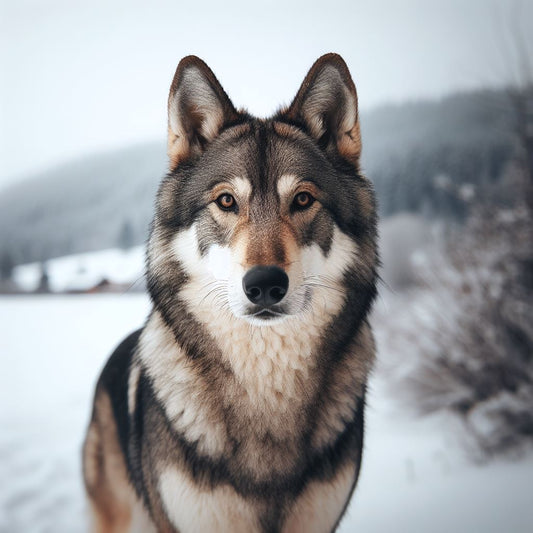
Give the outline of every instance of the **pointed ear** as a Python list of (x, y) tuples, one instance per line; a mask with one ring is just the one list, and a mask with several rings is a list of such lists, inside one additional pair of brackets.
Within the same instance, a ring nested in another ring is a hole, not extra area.
[(238, 114), (227, 95), (213, 73), (203, 61), (195, 56), (187, 56), (181, 60), (177, 68), (170, 90), (168, 102), (168, 154), (170, 161), (170, 168), (174, 169), (180, 162), (199, 154), (204, 150), (206, 145), (216, 137), (224, 126), (238, 118)]
[(302, 84), (293, 102), (282, 115), (291, 120), (303, 123), (312, 137), (316, 139), (320, 146), (327, 151), (335, 150), (348, 161), (357, 166), (361, 151), (361, 142), (356, 89), (346, 64), (340, 55), (331, 53), (319, 58), (313, 65)]

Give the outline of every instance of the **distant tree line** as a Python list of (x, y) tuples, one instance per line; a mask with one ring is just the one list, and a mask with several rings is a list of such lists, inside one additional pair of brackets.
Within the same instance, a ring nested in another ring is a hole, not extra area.
[[(514, 156), (517, 146), (513, 129), (513, 109), (505, 93), (484, 91), (479, 93), (455, 95), (437, 103), (413, 103), (377, 111), (375, 117), (370, 116), (365, 148), (371, 152), (365, 160), (367, 174), (374, 183), (382, 217), (403, 211), (423, 214), (427, 217), (449, 217), (463, 219), (469, 206), (468, 199), (480, 194), (500, 179), (506, 166)], [(363, 121), (363, 139), (365, 130)]]
[(449, 217), (463, 219), (468, 208), (468, 197), (475, 191), (482, 192), (486, 185), (497, 182), (513, 151), (512, 144), (503, 142), (486, 145), (473, 144), (460, 146), (446, 145), (435, 147), (421, 145), (408, 153), (393, 157), (374, 171), (372, 175), (382, 216), (386, 216), (402, 211), (420, 213), (428, 217)]

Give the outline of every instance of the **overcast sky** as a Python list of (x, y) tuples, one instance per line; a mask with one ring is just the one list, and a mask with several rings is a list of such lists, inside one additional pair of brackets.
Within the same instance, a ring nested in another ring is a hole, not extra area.
[(246, 106), (250, 111), (263, 117), (291, 100), (311, 63), (321, 54), (331, 51), (340, 52), (348, 63), (357, 86), (362, 110), (387, 102), (439, 97), (455, 90), (504, 85), (514, 77), (512, 62), (514, 36), (520, 31), (527, 41), (533, 33), (533, 1), (524, 0), (350, 0), (257, 2), (153, 0), (136, 1), (68, 0), (0, 0), (0, 187), (77, 156), (165, 136), (166, 127), (166, 97), (179, 58), (194, 52), (209, 64), (237, 106)]

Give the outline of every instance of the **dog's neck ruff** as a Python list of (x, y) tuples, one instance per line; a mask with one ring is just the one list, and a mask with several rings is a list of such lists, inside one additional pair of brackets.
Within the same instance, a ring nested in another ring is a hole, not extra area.
[[(306, 393), (304, 387), (316, 362), (314, 357), (322, 332), (332, 316), (325, 308), (321, 311), (313, 308), (299, 316), (287, 318), (283, 322), (270, 326), (255, 326), (241, 318), (237, 318), (228, 310), (220, 310), (212, 307), (201, 311), (204, 326), (220, 351), (223, 362), (229, 366), (236, 378), (244, 387), (252, 404), (270, 410), (286, 409), (285, 402), (293, 402)], [(338, 305), (334, 305), (330, 311), (336, 311)]]
[[(213, 309), (209, 311), (203, 310), (203, 327), (217, 353), (206, 354), (212, 367), (218, 365), (230, 370), (235, 380), (242, 388), (250, 408), (271, 413), (284, 411), (310, 393), (308, 381), (316, 362), (315, 353), (319, 345), (322, 333), (331, 316), (325, 311), (320, 312), (312, 309), (300, 317), (292, 317), (273, 326), (256, 326), (233, 316), (229, 311)], [(175, 369), (167, 374), (169, 379), (171, 374), (181, 375), (185, 367), (192, 372), (195, 368), (185, 347), (180, 344), (158, 311), (154, 311), (146, 326), (142, 336), (140, 354), (148, 368), (157, 367), (169, 358), (174, 359)]]

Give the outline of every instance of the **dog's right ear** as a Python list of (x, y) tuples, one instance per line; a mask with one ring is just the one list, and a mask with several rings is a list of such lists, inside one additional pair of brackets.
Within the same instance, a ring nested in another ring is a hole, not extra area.
[(329, 53), (322, 56), (314, 63), (302, 84), (295, 98), (289, 108), (281, 112), (281, 116), (305, 125), (309, 133), (325, 150), (330, 151), (334, 150), (348, 161), (357, 166), (361, 152), (361, 140), (356, 89), (347, 66), (341, 56), (333, 53)]
[(168, 102), (168, 154), (172, 171), (179, 163), (193, 156), (201, 154), (207, 144), (214, 139), (225, 125), (236, 120), (239, 115), (222, 87), (211, 70), (202, 60), (195, 56), (187, 56), (181, 60), (177, 68), (170, 90)]

